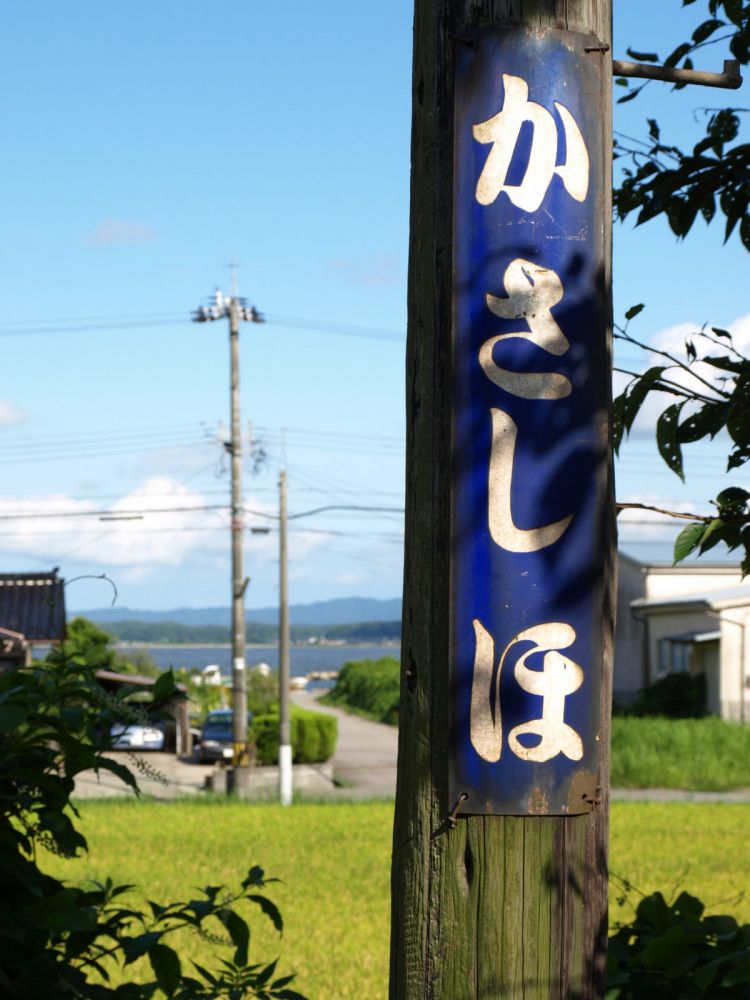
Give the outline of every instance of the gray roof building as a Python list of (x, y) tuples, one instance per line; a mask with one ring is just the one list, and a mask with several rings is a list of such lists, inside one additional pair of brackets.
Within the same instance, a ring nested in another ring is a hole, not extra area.
[(65, 637), (65, 606), (64, 583), (55, 570), (45, 573), (0, 573), (0, 627), (21, 634), (30, 643), (61, 642)]

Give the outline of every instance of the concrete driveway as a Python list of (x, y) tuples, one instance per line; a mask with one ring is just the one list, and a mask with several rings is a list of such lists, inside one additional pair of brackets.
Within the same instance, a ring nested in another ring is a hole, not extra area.
[[(113, 751), (105, 755), (134, 771), (141, 791), (144, 795), (162, 800), (173, 799), (202, 792), (205, 784), (205, 776), (214, 770), (213, 765), (201, 765), (189, 759), (179, 759), (174, 754), (159, 752), (139, 752)], [(92, 771), (83, 772), (76, 777), (74, 797), (78, 799), (134, 796), (133, 791), (111, 772), (102, 769), (98, 775)]]

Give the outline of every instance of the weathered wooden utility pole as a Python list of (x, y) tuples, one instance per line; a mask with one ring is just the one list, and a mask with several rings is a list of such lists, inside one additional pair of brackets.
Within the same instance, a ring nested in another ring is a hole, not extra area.
[(395, 1000), (602, 997), (606, 949), (609, 741), (615, 542), (608, 434), (611, 303), (611, 52), (611, 0), (416, 0), (413, 87), (412, 185), (407, 366), (407, 503), (399, 769), (393, 851), (391, 995)]

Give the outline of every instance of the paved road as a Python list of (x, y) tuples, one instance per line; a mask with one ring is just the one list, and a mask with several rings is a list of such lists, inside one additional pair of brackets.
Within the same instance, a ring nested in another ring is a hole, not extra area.
[(344, 785), (338, 789), (340, 797), (374, 798), (375, 797), (395, 797), (397, 749), (398, 736), (396, 727), (373, 722), (328, 706), (320, 705), (312, 693), (305, 691), (292, 692), (292, 702), (304, 708), (310, 708), (335, 716), (338, 720), (338, 742), (333, 761), (335, 778)]

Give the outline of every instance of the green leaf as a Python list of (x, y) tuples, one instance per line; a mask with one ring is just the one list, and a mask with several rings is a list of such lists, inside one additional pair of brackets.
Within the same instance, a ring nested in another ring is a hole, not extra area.
[(719, 493), (716, 498), (716, 501), (719, 506), (723, 506), (733, 504), (744, 504), (750, 497), (750, 493), (743, 489), (738, 487), (728, 487)]
[(699, 44), (707, 39), (721, 27), (726, 23), (718, 19), (709, 19), (701, 24), (693, 33), (692, 38), (695, 43)]
[(642, 303), (632, 306), (626, 311), (625, 316), (626, 321), (630, 321), (632, 319), (645, 309), (645, 304)]
[(659, 58), (658, 54), (654, 53), (638, 52), (629, 47), (626, 50), (627, 54), (633, 59), (643, 62), (658, 62)]
[(673, 67), (692, 49), (690, 43), (681, 43), (667, 58), (665, 61), (665, 66), (669, 67)]
[(698, 411), (690, 416), (678, 427), (678, 438), (681, 443), (695, 442), (708, 435), (712, 438), (723, 429), (727, 421), (728, 403), (713, 403), (703, 405)]
[(275, 980), (271, 985), (273, 989), (280, 989), (288, 985), (296, 978), (296, 974), (291, 974), (279, 978)]
[(717, 960), (701, 965), (693, 974), (696, 985), (705, 990), (712, 984), (715, 979), (720, 966), (720, 960)]
[(649, 392), (656, 387), (664, 371), (664, 367), (655, 366), (649, 369), (643, 374), (631, 382), (626, 391), (622, 417), (625, 430), (630, 430), (639, 411)]
[(0, 731), (7, 732), (11, 732), (17, 729), (27, 718), (30, 710), (29, 706), (8, 702), (4, 704), (0, 704)]
[(28, 908), (27, 913), (36, 925), (52, 930), (63, 931), (91, 931), (96, 925), (96, 918), (93, 910), (82, 906), (79, 891), (72, 888), (67, 888), (55, 893)]
[(720, 337), (725, 338), (731, 341), (732, 338), (730, 333), (726, 330), (721, 328), (711, 327), (714, 334)]
[(123, 952), (125, 956), (125, 966), (137, 960), (147, 953), (151, 947), (158, 943), (161, 937), (161, 932), (150, 931), (129, 939), (125, 938), (122, 942)]
[(685, 559), (699, 544), (705, 528), (704, 522), (690, 523), (679, 534), (674, 544), (674, 562), (677, 563)]
[(708, 524), (705, 529), (700, 541), (700, 555), (712, 548), (722, 540), (726, 540), (724, 536), (727, 532), (732, 530), (731, 526), (728, 526), (722, 518), (714, 518)]
[(742, 27), (743, 7), (742, 0), (724, 0), (724, 9), (727, 16), (737, 27)]
[(209, 971), (192, 960), (192, 963), (199, 973), (211, 986), (218, 987), (218, 981), (216, 977), (212, 975)]
[(239, 966), (246, 966), (248, 959), (248, 953), (250, 938), (250, 931), (246, 921), (235, 912), (230, 910), (222, 914), (220, 918), (228, 932), (236, 949), (233, 958), (234, 963)]
[(153, 701), (158, 702), (166, 700), (175, 694), (176, 687), (176, 683), (173, 671), (171, 669), (159, 675), (152, 689)]
[(626, 399), (625, 392), (616, 398), (613, 403), (612, 414), (612, 444), (615, 454), (618, 454), (621, 446), (623, 435), (625, 430), (623, 420), (623, 416)]
[(173, 995), (180, 983), (181, 975), (181, 965), (178, 955), (171, 947), (158, 943), (151, 946), (148, 950), (148, 956), (159, 986), (169, 998)]
[(266, 897), (258, 895), (249, 895), (247, 898), (257, 904), (266, 916), (270, 919), (277, 931), (282, 932), (283, 928), (283, 922), (280, 912), (274, 903)]
[(241, 884), (243, 889), (251, 887), (262, 888), (266, 883), (264, 869), (257, 865), (249, 869), (247, 875)]
[(681, 410), (685, 401), (671, 405), (664, 410), (657, 420), (656, 433), (657, 446), (661, 456), (670, 469), (674, 472), (684, 481), (683, 459), (678, 434), (679, 427), (678, 423)]
[(103, 769), (109, 771), (118, 777), (127, 785), (138, 792), (138, 785), (135, 777), (128, 767), (119, 762), (108, 757), (99, 756), (96, 763), (96, 770)]

